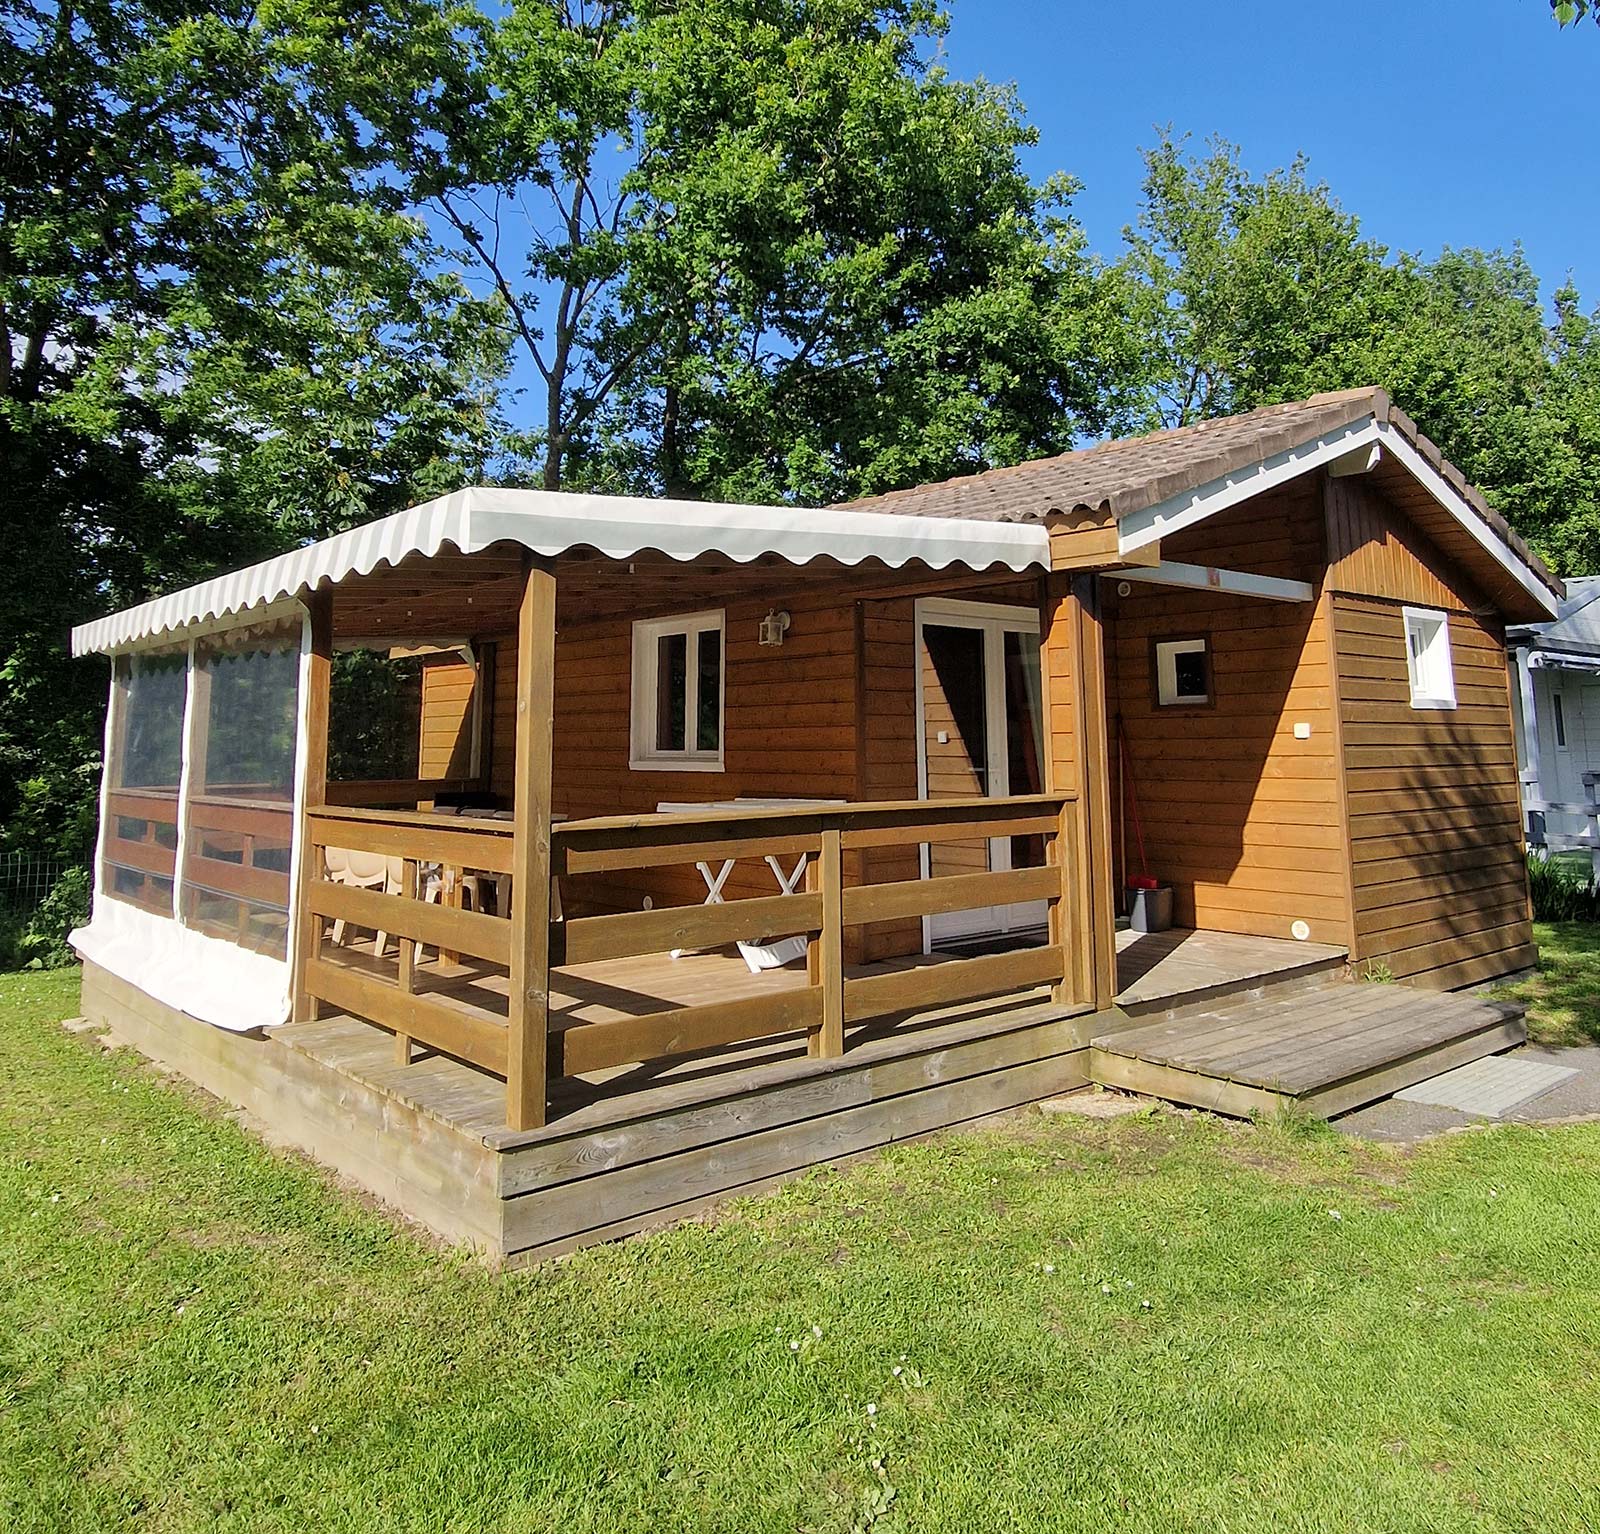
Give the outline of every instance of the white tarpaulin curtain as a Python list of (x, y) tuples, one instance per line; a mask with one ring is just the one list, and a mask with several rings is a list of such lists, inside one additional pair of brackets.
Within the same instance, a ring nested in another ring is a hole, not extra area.
[[(180, 656), (120, 658), (114, 670), (102, 804), (101, 848), (92, 921), (70, 937), (78, 953), (176, 1010), (228, 1030), (241, 1032), (284, 1023), (290, 1009), (294, 827), (304, 794), (305, 681), (310, 626), (302, 620), (191, 643)], [(148, 874), (165, 857), (177, 880)]]

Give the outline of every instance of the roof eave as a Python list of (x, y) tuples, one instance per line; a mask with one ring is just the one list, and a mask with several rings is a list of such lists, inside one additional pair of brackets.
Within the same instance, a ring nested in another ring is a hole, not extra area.
[(517, 544), (544, 558), (587, 547), (616, 560), (654, 551), (684, 563), (711, 553), (741, 564), (772, 555), (800, 565), (827, 558), (849, 567), (876, 561), (893, 570), (912, 564), (936, 570), (953, 567), (1021, 573), (1049, 568), (1048, 535), (1042, 525), (955, 520), (925, 521), (883, 514), (600, 496), (478, 487), (462, 490), (345, 533), (76, 627), (71, 634), (74, 655), (114, 651), (190, 632), (197, 626), (243, 617), (261, 608), (416, 556), (431, 557), (450, 547), (468, 555), (502, 543)]
[(1387, 450), (1531, 600), (1536, 610), (1554, 620), (1561, 597), (1560, 582), (1554, 582), (1504, 523), (1423, 436), (1414, 440), (1400, 424), (1401, 412), (1391, 411), (1387, 420), (1375, 412), (1364, 414), (1273, 453), (1236, 466), (1199, 485), (1182, 486), (1164, 497), (1145, 497), (1119, 513), (1119, 552), (1129, 554), (1313, 470), (1326, 467), (1372, 443)]

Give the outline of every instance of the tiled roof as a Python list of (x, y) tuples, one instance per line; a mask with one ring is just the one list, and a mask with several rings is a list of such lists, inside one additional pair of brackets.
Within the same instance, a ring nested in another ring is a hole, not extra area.
[(1365, 419), (1376, 419), (1401, 433), (1479, 516), (1554, 592), (1560, 587), (1539, 559), (1381, 388), (1358, 388), (1106, 443), (1054, 457), (853, 501), (840, 509), (922, 516), (1016, 522), (1041, 522), (1052, 515), (1086, 512), (1122, 518)]

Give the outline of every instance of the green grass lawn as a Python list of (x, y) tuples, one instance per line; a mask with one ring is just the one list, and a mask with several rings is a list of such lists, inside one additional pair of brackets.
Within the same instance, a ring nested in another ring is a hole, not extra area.
[(1600, 924), (1587, 922), (1535, 923), (1535, 935), (1541, 955), (1537, 974), (1522, 982), (1499, 990), (1497, 994), (1526, 1004), (1530, 1040), (1558, 1046), (1600, 1043)]
[(1289, 1124), (1262, 1129), (1167, 1113), (1108, 1123), (1020, 1116), (998, 1128), (938, 1138), (734, 1207), (719, 1219), (592, 1251), (530, 1273), (497, 1275), (404, 1232), (302, 1162), (270, 1154), (197, 1094), (55, 1025), (77, 1007), (72, 974), (0, 976), (0, 1526), (7, 1530), (560, 1531), (1032, 1530), (1579, 1530), (1600, 1527), (1600, 1126), (1473, 1131), (1404, 1153)]

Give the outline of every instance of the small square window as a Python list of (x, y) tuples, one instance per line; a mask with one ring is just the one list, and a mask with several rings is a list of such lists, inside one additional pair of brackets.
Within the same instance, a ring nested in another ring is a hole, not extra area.
[(1408, 670), (1412, 707), (1419, 709), (1454, 708), (1456, 704), (1447, 614), (1439, 611), (1407, 607), (1404, 612)]
[(630, 765), (637, 770), (718, 770), (722, 767), (724, 614), (718, 611), (634, 623), (633, 633)]
[(1211, 671), (1208, 640), (1201, 637), (1157, 641), (1154, 646), (1157, 701), (1162, 706), (1205, 706), (1211, 703)]

